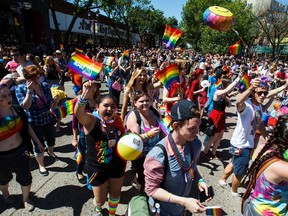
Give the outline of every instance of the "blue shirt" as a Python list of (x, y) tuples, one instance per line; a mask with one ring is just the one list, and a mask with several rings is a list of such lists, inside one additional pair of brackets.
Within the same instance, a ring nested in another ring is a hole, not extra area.
[[(50, 104), (54, 101), (53, 100), (50, 88), (48, 84), (46, 83), (42, 83), (39, 85), (41, 85), (44, 95), (41, 100), (33, 91), (32, 96), (32, 103), (29, 109), (24, 111), (28, 117), (28, 121), (31, 125), (42, 126), (47, 124), (53, 120), (53, 115), (49, 113), (48, 112), (50, 108)], [(23, 106), (23, 102), (26, 96), (27, 92), (27, 88), (25, 84), (21, 84), (16, 87), (16, 96), (18, 101), (21, 106)]]

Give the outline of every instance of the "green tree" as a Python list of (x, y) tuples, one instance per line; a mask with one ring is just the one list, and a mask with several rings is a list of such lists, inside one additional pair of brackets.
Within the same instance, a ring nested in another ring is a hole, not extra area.
[(205, 52), (220, 53), (224, 53), (228, 51), (228, 47), (238, 41), (239, 39), (236, 33), (232, 30), (221, 32), (213, 29), (203, 23), (203, 13), (208, 7), (217, 5), (218, 6), (226, 8), (232, 12), (234, 16), (234, 20), (233, 29), (235, 29), (247, 44), (249, 42), (254, 38), (256, 30), (253, 24), (254, 20), (253, 14), (250, 9), (246, 7), (246, 3), (239, 0), (234, 1), (222, 0), (214, 0), (212, 6), (211, 1), (207, 0), (188, 0), (186, 4), (183, 9), (182, 15), (183, 21), (182, 25), (184, 30), (184, 38), (186, 42), (191, 44), (194, 49)]
[[(114, 29), (116, 34), (126, 48), (130, 47), (130, 38), (131, 30), (135, 28), (132, 25), (132, 20), (134, 20), (135, 11), (140, 11), (140, 9), (144, 10), (150, 7), (150, 1), (148, 0), (115, 0), (115, 2), (104, 9), (105, 14), (111, 19), (111, 24)], [(117, 26), (121, 23), (124, 27), (126, 32), (125, 38), (122, 37)]]
[(257, 25), (261, 30), (260, 37), (263, 38), (265, 37), (268, 40), (272, 47), (272, 56), (274, 57), (278, 55), (280, 50), (280, 44), (283, 39), (288, 36), (288, 6), (286, 5), (279, 5), (273, 8), (272, 7), (266, 8), (264, 4), (262, 4), (255, 13), (255, 18), (257, 21)]
[(149, 7), (145, 9), (139, 8), (138, 7), (136, 11), (135, 9), (130, 15), (131, 19), (131, 24), (134, 28), (133, 30), (138, 32), (140, 35), (141, 41), (141, 45), (143, 46), (150, 47), (154, 47), (158, 45), (161, 38), (159, 37), (162, 37), (165, 26), (164, 27), (165, 22), (165, 18), (162, 11), (154, 9), (152, 6)]

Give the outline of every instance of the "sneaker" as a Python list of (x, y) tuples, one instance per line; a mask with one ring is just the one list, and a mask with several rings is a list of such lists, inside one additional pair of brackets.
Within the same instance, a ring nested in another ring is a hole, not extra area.
[(237, 192), (235, 192), (231, 191), (231, 195), (234, 197), (241, 197), (241, 195)]
[(6, 204), (8, 205), (12, 205), (17, 203), (17, 199), (16, 198), (11, 196), (10, 194), (9, 196), (5, 198), (4, 196), (1, 196), (1, 200)]
[(93, 215), (94, 216), (103, 216), (101, 212), (97, 212), (95, 211)]
[(226, 185), (228, 184), (224, 181), (220, 179), (218, 182), (218, 185), (222, 187), (228, 186)]
[(34, 210), (35, 208), (34, 203), (30, 200), (29, 200), (25, 202), (24, 203), (25, 210), (29, 211), (30, 212)]
[(48, 172), (46, 168), (44, 167), (39, 167), (39, 173), (43, 176), (48, 176), (49, 173)]

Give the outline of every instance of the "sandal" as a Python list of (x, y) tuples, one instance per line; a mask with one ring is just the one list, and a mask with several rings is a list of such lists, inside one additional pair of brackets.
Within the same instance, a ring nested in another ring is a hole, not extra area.
[(85, 176), (84, 176), (80, 178), (79, 177), (77, 172), (76, 175), (78, 182), (82, 184), (86, 184), (87, 183), (86, 178)]

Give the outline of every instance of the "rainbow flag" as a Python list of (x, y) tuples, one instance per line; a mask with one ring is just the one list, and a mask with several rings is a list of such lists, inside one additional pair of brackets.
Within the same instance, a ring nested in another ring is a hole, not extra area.
[(109, 65), (110, 66), (112, 61), (115, 59), (114, 57), (110, 56), (105, 56), (103, 63), (103, 65)]
[(62, 45), (61, 42), (59, 46), (61, 51), (65, 50), (64, 49), (63, 43)]
[(129, 50), (127, 50), (122, 53), (122, 57), (129, 57)]
[(165, 87), (169, 90), (174, 83), (180, 83), (179, 73), (178, 68), (176, 64), (171, 64), (166, 68), (160, 71), (156, 72), (156, 76)]
[(229, 47), (230, 53), (232, 55), (240, 55), (241, 53), (241, 46), (240, 41), (237, 41), (235, 44)]
[(94, 61), (83, 55), (78, 53), (71, 57), (71, 60), (68, 62), (67, 66), (68, 68), (76, 73), (81, 75), (86, 78), (90, 80), (95, 80), (102, 68), (102, 64)]
[(184, 58), (186, 54), (187, 54), (185, 49), (183, 49), (181, 53), (181, 57)]
[(74, 159), (75, 159), (78, 165), (79, 165), (82, 159), (82, 155), (80, 151), (77, 149), (79, 148), (77, 148), (74, 155)]
[(243, 92), (247, 90), (250, 86), (250, 77), (246, 74), (244, 74), (244, 75), (238, 84), (238, 89), (241, 91), (239, 92)]
[(215, 83), (215, 88), (218, 90), (223, 88), (223, 85), (220, 79)]
[(165, 118), (164, 117), (159, 125), (161, 129), (165, 134), (166, 135), (168, 135), (170, 133), (171, 129), (168, 127), (172, 120), (172, 118), (168, 115), (166, 115)]
[(78, 48), (75, 48), (75, 52), (76, 51), (80, 53), (83, 53), (83, 50)]
[(181, 36), (183, 33), (184, 32), (176, 28), (173, 28), (167, 25), (165, 25), (165, 30), (164, 34), (162, 38), (162, 42), (165, 47), (169, 49), (173, 49), (174, 48), (177, 41)]
[(208, 207), (204, 207), (206, 208), (206, 215), (209, 216), (222, 216), (222, 208), (219, 206), (212, 206)]
[(76, 100), (75, 97), (74, 99), (67, 101), (63, 104), (58, 107), (53, 108), (53, 110), (52, 110), (55, 116), (59, 119), (65, 118), (68, 114), (69, 115), (73, 114), (73, 108), (74, 100)]

